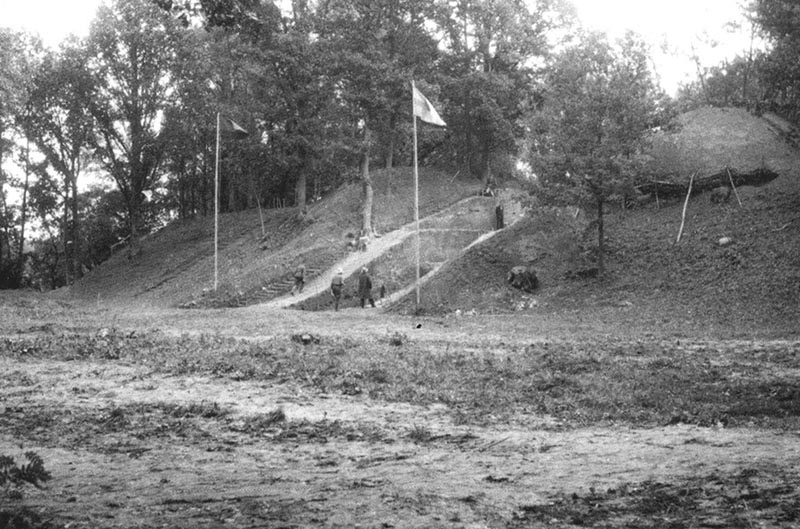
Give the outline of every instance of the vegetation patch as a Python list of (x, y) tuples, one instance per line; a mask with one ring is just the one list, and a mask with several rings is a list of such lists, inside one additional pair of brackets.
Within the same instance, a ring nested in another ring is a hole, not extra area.
[(736, 473), (704, 475), (669, 483), (650, 481), (639, 483), (628, 483), (603, 491), (589, 490), (588, 494), (580, 495), (576, 493), (559, 495), (547, 504), (522, 505), (511, 527), (518, 528), (548, 526), (570, 527), (574, 526), (612, 528), (669, 528), (698, 527), (751, 528), (755, 523), (768, 524), (773, 527), (788, 527), (800, 522), (800, 481), (788, 472), (776, 470), (768, 472), (746, 468)]
[[(2, 354), (21, 358), (29, 357), (135, 363), (169, 375), (203, 375), (239, 380), (269, 380), (310, 386), (321, 392), (367, 396), (372, 399), (425, 405), (444, 402), (459, 422), (484, 425), (518, 413), (552, 416), (574, 426), (610, 422), (650, 426), (680, 423), (735, 426), (754, 425), (788, 428), (800, 426), (800, 385), (784, 374), (798, 367), (798, 357), (788, 352), (786, 343), (765, 343), (754, 352), (746, 343), (714, 344), (683, 342), (604, 340), (536, 343), (525, 346), (465, 342), (457, 351), (433, 342), (412, 342), (398, 335), (375, 341), (334, 338), (307, 345), (292, 342), (291, 337), (254, 341), (209, 337), (173, 337), (108, 333), (104, 338), (81, 335), (6, 339)], [(167, 404), (134, 405), (102, 411), (89, 418), (85, 432), (102, 432), (133, 427), (156, 433), (161, 427), (185, 431), (194, 421), (226, 419), (227, 410), (212, 402), (179, 405)], [(70, 414), (55, 416), (51, 410), (24, 410), (24, 415), (5, 414), (20, 421), (13, 430), (23, 437), (36, 436), (37, 425), (63, 424)], [(160, 417), (140, 423), (140, 417)]]

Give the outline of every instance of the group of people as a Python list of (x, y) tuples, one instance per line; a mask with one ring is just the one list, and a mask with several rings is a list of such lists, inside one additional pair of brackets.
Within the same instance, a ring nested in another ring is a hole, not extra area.
[[(372, 307), (376, 307), (372, 292), (373, 286), (367, 268), (363, 267), (359, 275), (358, 282), (358, 289), (357, 293), (360, 300), (360, 304), (361, 308), (365, 308), (367, 300)], [(330, 292), (334, 299), (334, 306), (336, 311), (339, 311), (339, 306), (343, 291), (344, 285), (343, 269), (339, 268), (332, 279), (330, 287)], [(294, 284), (291, 290), (292, 295), (302, 293), (305, 282), (306, 268), (304, 263), (300, 263), (294, 270)], [(382, 287), (382, 293), (386, 290)]]
[[(367, 268), (363, 267), (359, 275), (358, 282), (358, 289), (357, 293), (360, 300), (360, 304), (361, 308), (365, 308), (367, 300), (372, 307), (376, 307), (372, 292), (373, 286)], [(344, 284), (343, 269), (339, 268), (336, 274), (331, 281), (330, 292), (334, 299), (334, 305), (335, 311), (338, 311), (340, 302), (342, 296)]]

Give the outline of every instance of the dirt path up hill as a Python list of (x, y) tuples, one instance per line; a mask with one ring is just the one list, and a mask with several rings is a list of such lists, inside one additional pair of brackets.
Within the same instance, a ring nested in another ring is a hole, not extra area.
[[(524, 211), (519, 192), (508, 190), (497, 197), (469, 197), (440, 212), (420, 220), (421, 232), (428, 234), (435, 232), (468, 232), (478, 235), (465, 244), (465, 249), (494, 235), (494, 207), (498, 201), (504, 205), (506, 226), (510, 225), (522, 218)], [(299, 305), (305, 301), (320, 295), (325, 295), (338, 268), (342, 269), (345, 278), (357, 275), (362, 267), (367, 267), (393, 249), (402, 244), (415, 235), (416, 223), (411, 222), (397, 229), (372, 239), (365, 250), (351, 253), (328, 269), (314, 276), (306, 285), (302, 293), (293, 295), (287, 294), (261, 304), (262, 308), (286, 308)], [(385, 306), (406, 295), (415, 287), (412, 283), (388, 296)], [(433, 276), (443, 263), (436, 263), (422, 279), (423, 282)]]

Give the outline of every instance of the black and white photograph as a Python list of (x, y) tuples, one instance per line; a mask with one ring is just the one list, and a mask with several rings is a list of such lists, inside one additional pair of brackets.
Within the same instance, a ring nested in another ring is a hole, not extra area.
[(49, 0), (0, 0), (0, 529), (706, 529), (790, 529), (800, 527), (800, 3), (796, 0)]

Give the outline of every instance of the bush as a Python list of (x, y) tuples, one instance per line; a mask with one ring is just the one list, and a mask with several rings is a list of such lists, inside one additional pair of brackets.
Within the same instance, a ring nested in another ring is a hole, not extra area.
[(18, 466), (12, 457), (4, 455), (0, 455), (0, 487), (6, 488), (10, 486), (17, 487), (27, 483), (39, 487), (42, 482), (48, 481), (51, 477), (50, 473), (44, 469), (43, 461), (39, 455), (34, 452), (30, 451), (25, 453), (25, 457), (29, 463)]

